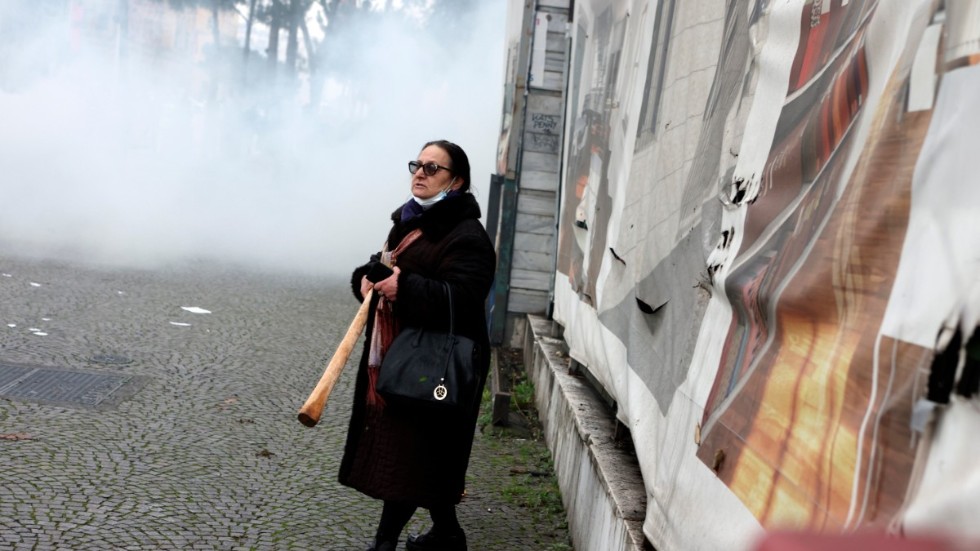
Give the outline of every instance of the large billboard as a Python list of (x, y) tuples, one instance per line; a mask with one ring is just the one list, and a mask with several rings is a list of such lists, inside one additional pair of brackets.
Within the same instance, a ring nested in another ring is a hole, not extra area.
[(980, 177), (974, 167), (980, 111), (980, 4), (966, 0), (820, 0), (777, 2), (762, 0), (584, 0), (574, 3), (568, 85), (554, 318), (562, 324), (572, 357), (586, 366), (617, 404), (617, 417), (631, 429), (649, 497), (644, 532), (658, 549), (716, 549), (750, 545), (762, 529), (787, 528), (837, 532), (873, 528), (905, 533), (938, 530), (980, 538), (980, 526), (968, 519), (980, 504), (980, 466), (961, 441), (980, 426), (977, 386), (980, 294)]

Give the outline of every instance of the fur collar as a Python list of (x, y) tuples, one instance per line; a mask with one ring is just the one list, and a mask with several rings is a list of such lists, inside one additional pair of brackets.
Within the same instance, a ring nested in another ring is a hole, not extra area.
[(420, 215), (405, 222), (401, 222), (401, 208), (394, 211), (391, 216), (395, 231), (400, 238), (415, 228), (421, 228), (424, 235), (428, 238), (437, 240), (443, 237), (464, 220), (471, 219), (479, 219), (481, 215), (480, 207), (475, 197), (470, 192), (462, 195), (448, 197), (430, 207)]

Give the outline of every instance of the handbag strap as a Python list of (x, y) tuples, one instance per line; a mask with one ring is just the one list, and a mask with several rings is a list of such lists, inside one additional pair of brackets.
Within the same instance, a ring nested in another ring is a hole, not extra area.
[(448, 300), (449, 310), (449, 331), (450, 338), (454, 333), (454, 311), (452, 303), (452, 298), (451, 289), (447, 281), (443, 281), (443, 285), (445, 289)]
[[(452, 351), (455, 343), (454, 328), (454, 311), (452, 303), (452, 297), (451, 288), (447, 281), (442, 282), (447, 295), (449, 310), (449, 327), (445, 346), (448, 351)], [(452, 361), (452, 354), (448, 354), (446, 358), (445, 365), (440, 383), (440, 385), (444, 383), (449, 372), (450, 365)]]

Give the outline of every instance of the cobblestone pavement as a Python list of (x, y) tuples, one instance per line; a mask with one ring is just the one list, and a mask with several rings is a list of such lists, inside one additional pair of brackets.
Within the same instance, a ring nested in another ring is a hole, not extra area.
[[(381, 504), (335, 482), (349, 413), (354, 370), (348, 365), (315, 429), (302, 426), (295, 417), (357, 309), (346, 280), (249, 274), (215, 267), (160, 271), (108, 270), (0, 256), (0, 549), (365, 549), (380, 513)], [(567, 531), (509, 502), (500, 494), (510, 469), (494, 459), (488, 443), (478, 434), (470, 467), (467, 497), (458, 510), (472, 550), (566, 549)], [(33, 368), (48, 369), (58, 380), (29, 397), (9, 397), (20, 376)], [(103, 381), (70, 404), (57, 391), (71, 390), (71, 372), (101, 375)], [(420, 510), (405, 533), (427, 530), (428, 516)]]

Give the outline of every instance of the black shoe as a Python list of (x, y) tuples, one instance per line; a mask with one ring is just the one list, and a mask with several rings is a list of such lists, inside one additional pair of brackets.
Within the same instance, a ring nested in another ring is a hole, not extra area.
[(369, 551), (396, 551), (397, 546), (397, 542), (389, 541), (376, 541), (373, 545), (366, 550)]
[(432, 530), (424, 534), (409, 536), (406, 546), (407, 551), (467, 551), (467, 547), (465, 534), (461, 528), (458, 532), (446, 534)]

